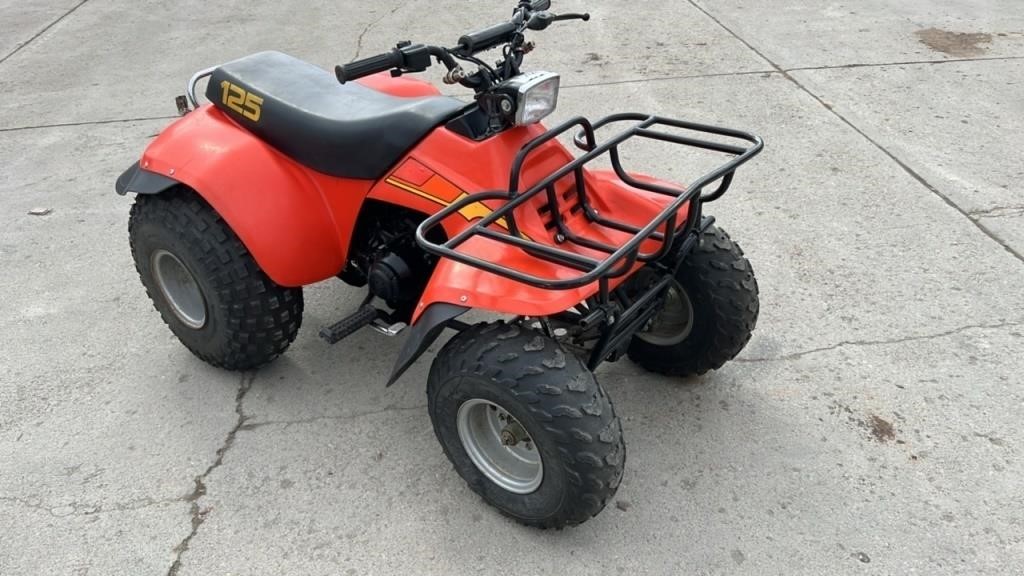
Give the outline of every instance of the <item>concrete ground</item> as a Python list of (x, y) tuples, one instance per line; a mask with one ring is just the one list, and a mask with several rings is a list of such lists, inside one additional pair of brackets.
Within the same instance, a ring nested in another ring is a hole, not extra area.
[[(173, 339), (145, 297), (131, 262), (126, 231), (129, 200), (113, 194), (113, 181), (174, 115), (173, 100), (194, 70), (257, 50), (281, 49), (324, 66), (383, 51), (399, 39), (449, 44), (461, 33), (500, 21), (514, 2), (397, 1), (161, 2), (149, 0), (0, 0), (0, 574), (672, 574), (1024, 574), (1024, 240), (1024, 14), (1017, 0), (802, 2), (791, 0), (554, 1), (557, 10), (589, 9), (595, 18), (540, 34), (529, 65), (563, 73), (561, 116), (635, 110), (732, 125), (764, 135), (767, 150), (739, 175), (735, 190), (709, 209), (745, 248), (761, 280), (762, 314), (755, 337), (739, 360), (706, 377), (677, 381), (646, 374), (628, 362), (605, 365), (598, 373), (622, 416), (630, 454), (616, 503), (583, 527), (550, 533), (519, 527), (483, 505), (454, 473), (433, 437), (423, 397), (428, 357), (391, 390), (382, 385), (400, 342), (362, 333), (330, 350), (315, 333), (350, 309), (359, 295), (334, 283), (308, 289), (305, 327), (286, 357), (259, 373), (236, 375), (204, 366)], [(667, 155), (640, 155), (634, 168), (682, 177), (678, 160)]]

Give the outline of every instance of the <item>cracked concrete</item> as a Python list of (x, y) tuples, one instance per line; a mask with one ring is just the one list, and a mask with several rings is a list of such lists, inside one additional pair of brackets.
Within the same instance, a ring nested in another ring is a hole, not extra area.
[[(857, 573), (857, 564), (844, 564), (855, 550), (898, 573), (958, 572), (947, 557), (933, 557), (935, 548), (966, 555), (971, 569), (980, 574), (1012, 573), (1019, 560), (1013, 551), (1022, 541), (1012, 528), (1017, 519), (1012, 488), (1020, 471), (1020, 440), (1012, 422), (1021, 416), (1022, 396), (1014, 381), (1020, 358), (1000, 353), (1024, 339), (1010, 328), (970, 330), (926, 340), (837, 349), (785, 362), (732, 365), (711, 378), (679, 385), (624, 364), (609, 365), (598, 374), (624, 417), (631, 464), (619, 497), (631, 503), (626, 512), (614, 507), (581, 528), (552, 533), (523, 530), (478, 504), (464, 485), (443, 481), (452, 470), (439, 455), (424, 411), (389, 411), (358, 420), (325, 419), (238, 436), (230, 464), (210, 476), (205, 501), (211, 509), (181, 573), (284, 571), (315, 575), (355, 569), (357, 573), (551, 573), (552, 559), (565, 559), (559, 573), (681, 573), (696, 565), (711, 573), (750, 573), (732, 563), (732, 550), (741, 548), (749, 563), (787, 573)], [(892, 423), (892, 439), (881, 445), (863, 425), (876, 417)], [(277, 402), (318, 403), (308, 390), (280, 390)], [(902, 531), (927, 524), (930, 538), (905, 538)], [(523, 549), (532, 549), (512, 566), (500, 560)]]
[(85, 516), (133, 511), (156, 506), (161, 506), (184, 501), (184, 498), (177, 498), (161, 500), (155, 500), (147, 497), (135, 502), (123, 503), (107, 506), (89, 503), (75, 502), (54, 506), (43, 504), (39, 498), (32, 498), (0, 496), (0, 501), (4, 502), (15, 503), (34, 510), (45, 511), (56, 517), (62, 517), (78, 515)]
[(874, 346), (895, 344), (936, 339), (973, 330), (998, 330), (1013, 327), (1024, 326), (1024, 321), (1019, 322), (1006, 322), (995, 324), (970, 325), (929, 335), (909, 336), (890, 339), (874, 340), (843, 341), (826, 346), (787, 354), (777, 357), (758, 357), (742, 356), (734, 361), (741, 362), (771, 362), (795, 360), (809, 355), (832, 351), (842, 347), (855, 346)]
[(944, 192), (931, 183), (905, 160), (871, 136), (844, 115), (817, 93), (809, 89), (797, 78), (784, 69), (781, 65), (772, 60), (752, 44), (738, 35), (718, 18), (714, 16), (694, 0), (689, 0), (690, 4), (695, 6), (762, 58), (781, 74), (817, 101), (830, 112), (880, 150), (909, 175), (951, 207), (965, 216), (985, 234), (1024, 264), (1024, 254), (1009, 244), (1000, 236), (977, 219), (971, 218), (969, 212), (951, 199), (948, 194)]
[[(326, 67), (391, 48), (398, 39), (443, 44), (506, 15), (511, 4), (414, 2), (354, 10), (348, 2), (285, 2), (243, 10), (234, 2), (181, 7), (160, 2), (45, 0), (26, 4), (0, 0), (0, 91), (0, 202), (5, 226), (0, 226), (0, 519), (1, 574), (347, 574), (576, 573), (837, 574), (1012, 574), (1024, 571), (1021, 509), (1024, 309), (1024, 220), (1018, 135), (1023, 128), (1024, 19), (1011, 0), (993, 0), (981, 8), (962, 0), (848, 5), (728, 0), (633, 3), (625, 15), (620, 3), (555, 0), (558, 11), (592, 11), (593, 21), (539, 35), (528, 66), (562, 72), (565, 90), (555, 119), (636, 109), (747, 128), (766, 137), (767, 151), (740, 174), (732, 193), (708, 208), (746, 249), (762, 283), (762, 316), (754, 338), (739, 360), (705, 377), (678, 382), (644, 373), (626, 361), (597, 372), (623, 420), (630, 455), (618, 505), (580, 528), (552, 534), (523, 529), (484, 506), (454, 474), (437, 445), (424, 406), (423, 384), (435, 346), (394, 388), (382, 387), (401, 342), (364, 332), (328, 349), (315, 332), (358, 303), (360, 294), (331, 283), (307, 288), (305, 326), (288, 354), (257, 374), (226, 374), (194, 360), (167, 332), (140, 289), (126, 245), (127, 200), (111, 193), (112, 182), (171, 117), (174, 97), (194, 70), (260, 49), (281, 49)], [(629, 168), (686, 181), (702, 164), (653, 145), (623, 151)], [(918, 30), (949, 31), (948, 38), (991, 36), (976, 58), (954, 57), (918, 42)], [(45, 218), (26, 215), (37, 206), (53, 209)]]
[(835, 65), (830, 65), (799, 67), (788, 68), (784, 71), (789, 72), (825, 70), (848, 70), (860, 68), (882, 68), (896, 66), (927, 65), (938, 65), (954, 63), (994, 61), (1011, 61), (1024, 59), (1024, 56), (1005, 56), (1003, 57), (948, 58), (937, 60), (933, 59), (917, 60), (910, 60), (893, 62), (875, 63), (854, 63)]
[(423, 411), (427, 410), (427, 404), (406, 407), (400, 406), (390, 406), (380, 409), (372, 410), (328, 416), (321, 416), (303, 419), (287, 420), (270, 420), (248, 423), (239, 428), (239, 431), (250, 431), (270, 426), (280, 426), (287, 427), (295, 425), (311, 424), (323, 421), (336, 420), (343, 420), (348, 421), (371, 417), (389, 413), (393, 413)]
[[(935, 67), (919, 66), (892, 66), (861, 70), (839, 77), (835, 71), (813, 71), (796, 73), (800, 79), (844, 116), (916, 174), (949, 203), (1019, 258), (1024, 251), (1024, 229), (1008, 222), (997, 228), (990, 221), (977, 217), (1005, 206), (1018, 207), (1024, 204), (1024, 193), (1020, 186), (1024, 153), (1016, 146), (1004, 146), (998, 138), (992, 138), (992, 131), (1015, 131), (1024, 129), (1024, 89), (1018, 80), (1024, 68), (1024, 62), (1019, 60), (962, 62)], [(927, 88), (933, 82), (970, 85), (970, 90), (937, 91)], [(905, 118), (900, 122), (885, 121), (894, 117)], [(1007, 225), (1014, 225), (1008, 235)]]
[(167, 573), (168, 576), (177, 576), (181, 567), (183, 555), (188, 552), (190, 543), (197, 534), (205, 519), (208, 510), (201, 507), (200, 499), (207, 494), (206, 480), (212, 473), (224, 463), (224, 458), (233, 445), (238, 433), (246, 423), (247, 417), (244, 412), (243, 403), (246, 395), (249, 391), (256, 376), (250, 372), (242, 375), (235, 401), (235, 411), (237, 418), (235, 425), (227, 434), (223, 444), (216, 452), (216, 458), (205, 471), (194, 479), (194, 490), (183, 499), (190, 504), (191, 520), (191, 531), (174, 549), (176, 556), (173, 563)]
[(990, 217), (994, 218), (1019, 216), (1024, 214), (1024, 207), (1014, 206), (998, 206), (983, 210), (979, 210), (970, 212), (971, 217)]
[(400, 3), (390, 10), (383, 13), (378, 18), (367, 24), (359, 34), (356, 44), (355, 54), (352, 59), (353, 60), (359, 59), (362, 54), (364, 38), (369, 31), (377, 25), (394, 14), (401, 9), (404, 3)]

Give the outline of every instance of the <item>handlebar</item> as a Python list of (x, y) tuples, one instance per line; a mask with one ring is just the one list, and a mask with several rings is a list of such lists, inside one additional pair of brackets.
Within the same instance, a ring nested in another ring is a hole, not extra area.
[(394, 49), (387, 53), (354, 61), (344, 65), (335, 66), (336, 77), (342, 85), (346, 82), (388, 70), (397, 69), (407, 72), (420, 72), (426, 70), (431, 64), (431, 56), (435, 57), (447, 67), (449, 71), (457, 69), (458, 65), (448, 50), (438, 47), (402, 42)]
[(529, 22), (531, 15), (548, 10), (551, 6), (551, 0), (533, 0), (529, 2), (521, 2), (516, 11), (517, 17), (511, 21), (499, 24), (462, 36), (458, 43), (463, 52), (470, 55), (488, 50), (507, 42), (511, 41), (520, 30), (521, 25)]
[[(449, 73), (446, 82), (453, 83), (464, 80), (467, 76), (453, 57), (470, 58), (475, 54), (514, 41), (525, 29), (542, 30), (555, 21), (579, 18), (587, 21), (590, 15), (572, 15), (558, 16), (546, 12), (551, 6), (551, 0), (521, 0), (511, 21), (499, 24), (462, 36), (456, 48), (450, 49), (403, 42), (390, 52), (335, 66), (336, 77), (341, 84), (370, 75), (391, 70), (396, 74), (425, 71), (431, 64), (431, 55), (447, 66)], [(518, 71), (518, 60), (513, 68)]]

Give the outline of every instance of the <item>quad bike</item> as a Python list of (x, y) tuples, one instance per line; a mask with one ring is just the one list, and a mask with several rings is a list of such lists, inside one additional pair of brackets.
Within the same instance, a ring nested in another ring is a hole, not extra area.
[[(557, 106), (559, 75), (520, 70), (525, 56), (535, 46), (523, 36), (564, 20), (589, 20), (586, 14), (553, 15), (549, 0), (519, 1), (511, 20), (462, 37), (453, 49), (404, 42), (388, 53), (335, 67), (335, 75), (279, 52), (261, 52), (196, 74), (177, 102), (181, 115), (117, 181), (117, 192), (136, 194), (129, 225), (131, 249), (141, 280), (164, 321), (187, 348), (209, 364), (231, 370), (251, 370), (274, 360), (294, 341), (303, 317), (303, 286), (335, 277), (368, 291), (359, 309), (320, 333), (331, 345), (367, 326), (389, 336), (408, 333), (387, 385), (394, 383), (447, 328), (457, 332), (436, 355), (426, 384), (434, 433), (459, 474), (489, 503), (525, 525), (558, 528), (583, 522), (601, 511), (619, 487), (626, 453), (619, 419), (593, 372), (601, 363), (627, 356), (645, 369), (672, 376), (703, 374), (734, 358), (749, 340), (758, 315), (758, 292), (752, 269), (739, 247), (702, 211), (728, 190), (737, 168), (762, 150), (762, 140), (745, 132), (646, 114), (618, 114), (593, 122), (578, 116), (549, 131), (539, 123)], [(641, 139), (722, 153), (727, 160), (685, 187), (624, 170), (619, 147)], [(472, 103), (445, 96), (430, 84), (403, 75), (426, 70), (435, 61), (446, 67), (445, 82), (474, 90)], [(471, 308), (489, 311), (506, 319), (472, 326), (458, 319)], [(500, 46), (502, 59), (492, 66), (477, 55)], [(557, 138), (568, 135), (583, 153), (575, 157)], [(207, 76), (206, 105), (197, 101), (196, 85)], [(599, 141), (597, 130), (615, 124), (624, 129)], [(599, 157), (610, 162), (610, 170), (592, 167)]]

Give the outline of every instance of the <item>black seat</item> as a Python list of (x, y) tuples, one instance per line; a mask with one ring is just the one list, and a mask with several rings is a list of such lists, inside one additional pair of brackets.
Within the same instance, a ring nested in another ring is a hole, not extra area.
[(379, 179), (410, 149), (431, 131), (465, 107), (463, 102), (449, 97), (402, 98), (394, 97), (351, 82), (341, 86), (333, 75), (311, 64), (278, 52), (262, 52), (219, 66), (211, 76), (206, 95), (209, 100), (261, 139), (303, 165), (320, 172), (334, 176), (361, 179)]

